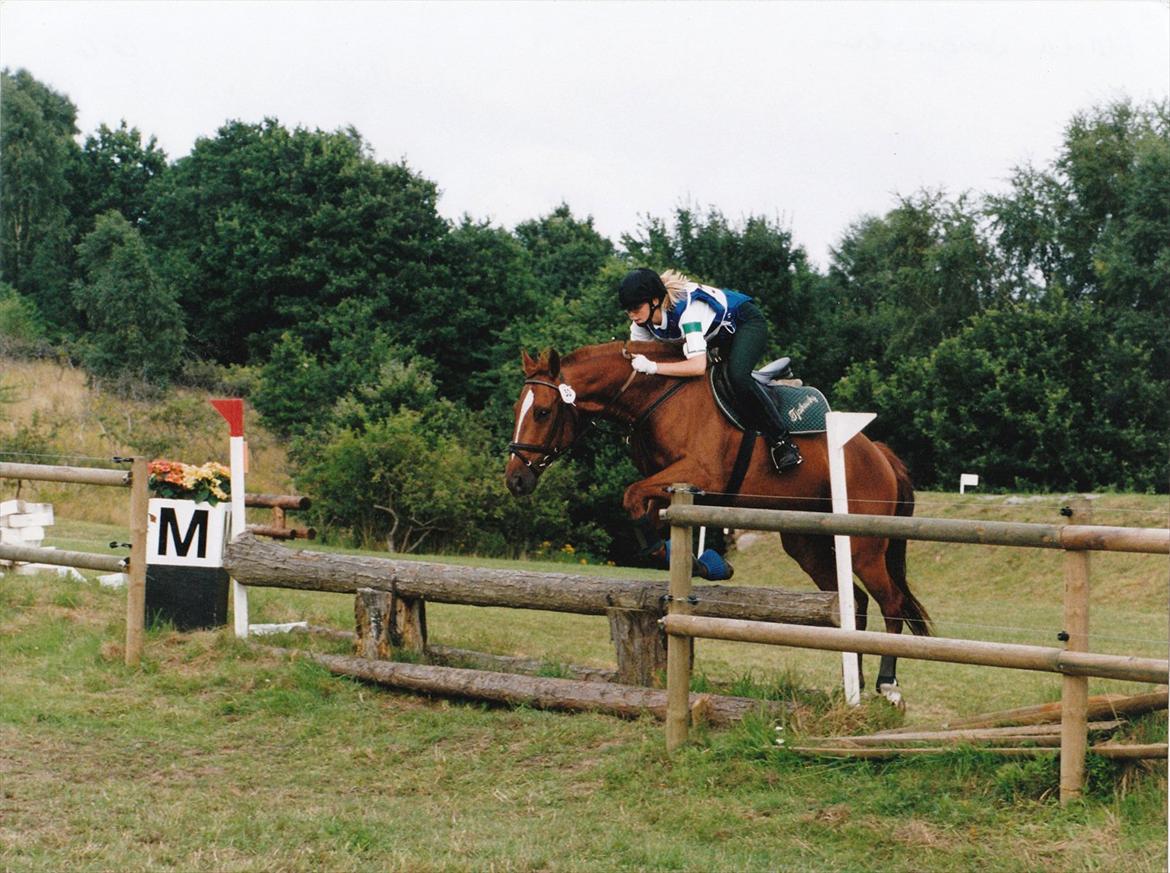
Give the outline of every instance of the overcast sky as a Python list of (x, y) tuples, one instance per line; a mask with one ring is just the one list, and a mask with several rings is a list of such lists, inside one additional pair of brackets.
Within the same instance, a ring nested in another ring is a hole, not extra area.
[(1002, 190), (1013, 165), (1045, 164), (1056, 155), (1063, 129), (1073, 113), (1116, 98), (1165, 99), (1170, 92), (1170, 2), (1163, 0), (749, 3), (657, 2), (434, 3), (358, 2), (147, 2), (0, 0), (0, 65), (27, 70), (75, 102), (82, 135), (123, 120), (156, 138), (173, 161), (229, 119), (256, 121), (270, 115), (289, 127), (357, 127), (382, 161), (404, 160), (440, 187), (440, 212), (454, 219), (465, 213), (509, 227), (566, 203), (616, 242), (648, 215), (669, 217), (676, 206), (716, 207), (733, 220), (760, 213), (781, 221), (821, 266), (844, 230), (862, 214), (881, 214), (922, 186), (957, 192)]

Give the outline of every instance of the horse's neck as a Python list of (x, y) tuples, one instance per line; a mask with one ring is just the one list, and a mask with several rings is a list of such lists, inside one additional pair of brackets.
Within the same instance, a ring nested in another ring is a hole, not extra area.
[(620, 352), (615, 352), (616, 359), (606, 356), (581, 363), (573, 381), (581, 399), (589, 404), (591, 413), (619, 421), (632, 421), (674, 384), (674, 380), (638, 374), (631, 380), (632, 369), (628, 359), (620, 356)]

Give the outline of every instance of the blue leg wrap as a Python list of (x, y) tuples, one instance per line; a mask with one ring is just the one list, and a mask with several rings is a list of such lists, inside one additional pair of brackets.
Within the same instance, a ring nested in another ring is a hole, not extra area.
[(733, 574), (733, 569), (718, 552), (712, 549), (706, 549), (696, 560), (696, 573), (706, 580), (713, 581), (723, 581), (731, 578)]

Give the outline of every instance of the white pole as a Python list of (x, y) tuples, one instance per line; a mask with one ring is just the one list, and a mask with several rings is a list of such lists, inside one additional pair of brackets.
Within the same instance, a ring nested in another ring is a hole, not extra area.
[[(231, 436), (230, 441), (231, 498), (232, 513), (231, 518), (231, 535), (233, 539), (246, 530), (245, 501), (245, 455), (246, 449), (244, 436)], [(239, 638), (247, 638), (249, 625), (247, 592), (245, 587), (232, 577), (231, 584), (235, 635)]]
[(701, 556), (705, 548), (705, 544), (706, 526), (700, 526), (699, 530), (698, 539), (696, 550), (696, 555)]
[[(826, 416), (827, 442), (832, 502), (832, 509), (835, 514), (849, 514), (844, 454), (844, 445), (877, 417), (875, 413), (828, 412)], [(850, 537), (835, 534), (834, 539), (841, 629), (856, 630), (856, 608), (854, 595)], [(860, 704), (860, 680), (857, 655), (853, 653), (841, 653), (846, 701), (851, 705)]]
[[(243, 400), (236, 398), (210, 400), (211, 405), (224, 417), (229, 426), (230, 443), (231, 519), (231, 539), (246, 532), (245, 497), (246, 447), (244, 436), (244, 411)], [(247, 638), (249, 625), (246, 588), (232, 577), (231, 584), (235, 635), (239, 638)]]

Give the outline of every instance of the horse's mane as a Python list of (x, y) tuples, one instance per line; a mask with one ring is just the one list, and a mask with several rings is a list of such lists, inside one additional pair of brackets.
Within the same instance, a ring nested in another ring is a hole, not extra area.
[(616, 340), (608, 342), (590, 345), (580, 347), (562, 356), (562, 365), (568, 365), (589, 363), (599, 358), (607, 358), (620, 355), (623, 348), (627, 349), (630, 355), (640, 354), (655, 360), (679, 358), (679, 347), (671, 344), (654, 341), (627, 341)]

